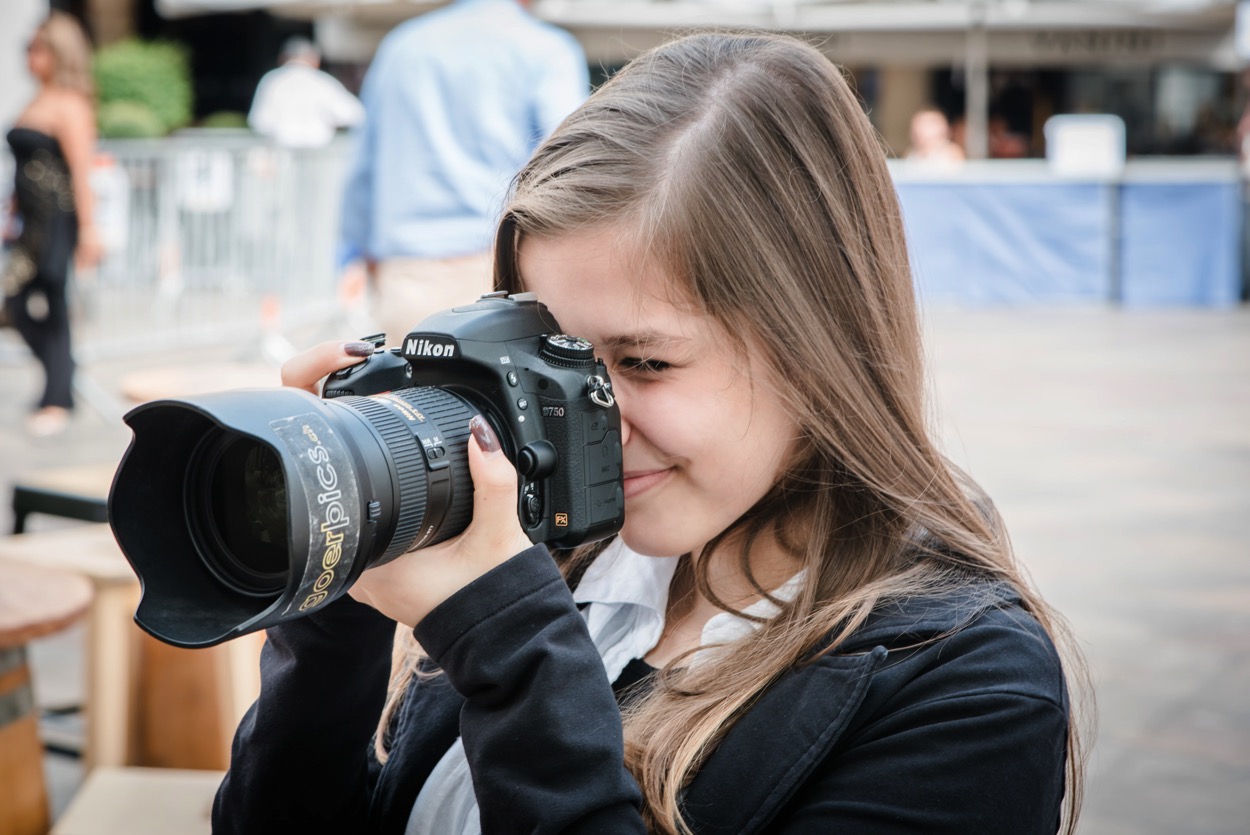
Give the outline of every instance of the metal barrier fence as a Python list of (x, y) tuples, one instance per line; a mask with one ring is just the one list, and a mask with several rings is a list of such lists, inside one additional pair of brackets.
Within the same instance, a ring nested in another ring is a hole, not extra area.
[(204, 131), (164, 139), (102, 142), (92, 182), (96, 198), (96, 219), (107, 253), (94, 274), (78, 276), (74, 287), (76, 355), (85, 360), (151, 351), (154, 345), (197, 346), (260, 338), (265, 334), (338, 316), (336, 247), (341, 193), (349, 156), (345, 138), (320, 149), (283, 149), (245, 132)]

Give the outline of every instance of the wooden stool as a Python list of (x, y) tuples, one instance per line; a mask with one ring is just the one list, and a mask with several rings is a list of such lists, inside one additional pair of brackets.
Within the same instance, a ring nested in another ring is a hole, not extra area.
[(50, 825), (50, 813), (43, 769), (43, 750), (39, 735), (26, 648), (32, 639), (58, 631), (70, 625), (87, 611), (92, 598), (92, 588), (87, 580), (71, 573), (0, 560), (0, 835), (43, 835)]
[(0, 538), (0, 559), (70, 570), (88, 578), (96, 589), (87, 620), (86, 679), (86, 761), (87, 767), (137, 765), (198, 769), (223, 769), (228, 765), (230, 743), (238, 721), (259, 692), (259, 654), (264, 634), (255, 633), (209, 649), (189, 650), (168, 646), (147, 635), (132, 622), (139, 598), (139, 583), (107, 525), (84, 525), (60, 530)]
[(40, 470), (22, 474), (14, 482), (12, 504), (14, 518), (13, 534), (24, 534), (27, 516), (33, 513), (52, 515), (92, 522), (107, 522), (107, 499), (117, 462)]
[(94, 769), (50, 835), (209, 835), (211, 828), (211, 805), (224, 773), (218, 771), (108, 767)]

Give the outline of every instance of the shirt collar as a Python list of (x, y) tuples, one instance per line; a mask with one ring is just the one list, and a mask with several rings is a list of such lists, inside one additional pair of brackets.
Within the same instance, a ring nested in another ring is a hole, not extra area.
[[(604, 549), (587, 570), (574, 593), (575, 602), (582, 604), (592, 603), (616, 606), (629, 605), (641, 607), (664, 621), (671, 582), (677, 566), (678, 557), (646, 557), (627, 547), (618, 537)], [(780, 607), (770, 599), (764, 598), (744, 609), (741, 615), (725, 611), (714, 616), (705, 624), (702, 634), (702, 645), (725, 644), (749, 634), (760, 625), (754, 618), (766, 620), (780, 613)], [(772, 597), (784, 603), (792, 601), (801, 589), (806, 573), (804, 568), (772, 592)]]
[[(761, 622), (770, 619), (780, 613), (781, 607), (768, 598), (762, 598), (739, 613), (722, 612), (709, 619), (702, 630), (701, 641), (704, 648), (696, 654), (696, 661), (705, 661), (718, 648), (747, 636), (759, 628)], [(783, 603), (791, 602), (800, 592), (806, 573), (803, 568), (771, 593), (772, 597)]]
[(606, 547), (585, 572), (574, 593), (574, 601), (580, 603), (630, 604), (640, 606), (658, 614), (662, 619), (666, 610), (670, 585), (678, 563), (678, 557), (651, 557), (642, 555), (628, 548), (619, 537)]

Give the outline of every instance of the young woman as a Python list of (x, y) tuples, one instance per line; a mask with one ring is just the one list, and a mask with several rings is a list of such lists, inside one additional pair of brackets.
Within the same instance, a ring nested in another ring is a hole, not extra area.
[[(611, 80), (546, 141), (517, 179), (495, 243), (497, 285), (537, 293), (564, 331), (590, 338), (609, 366), (622, 416), (626, 523), (614, 541), (553, 560), (544, 546), (529, 547), (515, 517), (516, 475), (483, 420), (475, 418), (469, 458), (476, 491), (473, 522), (460, 537), (367, 571), (348, 599), (270, 631), (261, 697), (238, 731), (232, 764), (215, 806), (215, 832), (305, 831), (422, 833), (567, 832), (1051, 833), (1073, 829), (1080, 797), (1080, 751), (1056, 640), (1063, 628), (1017, 568), (990, 503), (937, 452), (925, 428), (920, 338), (899, 209), (878, 140), (839, 71), (814, 49), (783, 36), (698, 35), (644, 54)], [(351, 363), (356, 345), (325, 343), (290, 362), (286, 382), (310, 388), (328, 371)], [(387, 688), (392, 620), (416, 629)]]
[(17, 222), (5, 234), (13, 243), (2, 278), (5, 315), (20, 333), (43, 367), (46, 382), (44, 392), (26, 426), (33, 435), (51, 435), (66, 429), (73, 406), (72, 387), (73, 367), (67, 294), (71, 255), (80, 269), (97, 264), (103, 251), (93, 221), (93, 202), (89, 179), (96, 138), (89, 42), (75, 18), (54, 10), (36, 31), (27, 45), (28, 69), (40, 86), (7, 135), (16, 165), (12, 218)]

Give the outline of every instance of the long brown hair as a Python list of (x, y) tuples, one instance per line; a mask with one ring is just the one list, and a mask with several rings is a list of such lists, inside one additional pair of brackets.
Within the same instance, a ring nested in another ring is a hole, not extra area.
[[(799, 426), (800, 439), (772, 491), (701, 552), (738, 560), (749, 577), (751, 543), (772, 536), (806, 568), (804, 588), (779, 614), (710, 663), (663, 675), (652, 693), (632, 706), (625, 717), (626, 761), (644, 791), (644, 813), (652, 831), (687, 832), (679, 810), (681, 793), (726, 731), (776, 678), (817, 651), (832, 652), (882, 603), (907, 597), (994, 588), (986, 579), (1005, 582), (1021, 596), (1025, 607), (1069, 654), (1069, 676), (1084, 680), (1084, 669), (1061, 620), (1032, 589), (1016, 562), (992, 507), (932, 443), (926, 421), (921, 339), (900, 212), (880, 141), (840, 71), (812, 46), (786, 36), (702, 34), (676, 40), (642, 55), (602, 87), (545, 142), (516, 179), (495, 242), (497, 287), (522, 290), (517, 254), (523, 240), (606, 227), (628, 233), (674, 279), (674, 292), (719, 325), (728, 340), (771, 366), (785, 407)], [(1083, 759), (1077, 722), (1069, 730), (1066, 829), (1073, 832), (1081, 798)], [(704, 557), (694, 565), (696, 584), (713, 600)], [(993, 592), (983, 591), (983, 606), (994, 605)]]
[(67, 13), (53, 10), (38, 29), (37, 33), (44, 38), (53, 58), (53, 71), (52, 82), (57, 86), (80, 93), (90, 98), (95, 94), (91, 63), (91, 46), (84, 30), (76, 18)]

